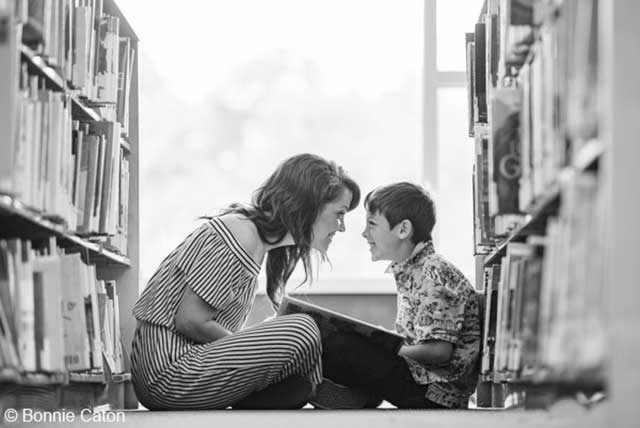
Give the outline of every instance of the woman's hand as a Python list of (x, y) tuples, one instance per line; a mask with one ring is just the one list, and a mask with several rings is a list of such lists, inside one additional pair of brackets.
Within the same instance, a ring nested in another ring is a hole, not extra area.
[(232, 333), (215, 321), (213, 319), (217, 311), (208, 304), (193, 291), (190, 286), (186, 285), (184, 292), (175, 317), (175, 322), (176, 330), (183, 335), (198, 343), (209, 343)]

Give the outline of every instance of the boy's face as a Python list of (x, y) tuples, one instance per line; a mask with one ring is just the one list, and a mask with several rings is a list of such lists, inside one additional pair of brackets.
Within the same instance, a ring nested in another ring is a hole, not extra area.
[(366, 221), (366, 225), (362, 235), (367, 241), (369, 245), (369, 250), (371, 254), (372, 261), (386, 260), (395, 261), (398, 255), (402, 241), (399, 235), (400, 223), (393, 228), (391, 228), (385, 216), (377, 212), (373, 214), (367, 211)]

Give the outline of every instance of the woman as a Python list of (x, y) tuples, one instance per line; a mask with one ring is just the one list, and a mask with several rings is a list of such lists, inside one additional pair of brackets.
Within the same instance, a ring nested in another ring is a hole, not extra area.
[(160, 265), (135, 305), (134, 314), (138, 321), (132, 348), (132, 378), (139, 401), (149, 409), (217, 409), (231, 406), (239, 408), (300, 408), (321, 380), (321, 343), (318, 328), (310, 317), (301, 314), (278, 317), (247, 329), (242, 329), (254, 301), (260, 267), (266, 256), (267, 294), (274, 307), (278, 306), (286, 284), (298, 261), (302, 259), (306, 277), (311, 271), (310, 253), (312, 248), (324, 254), (336, 232), (345, 230), (344, 215), (359, 205), (360, 188), (339, 166), (316, 155), (302, 154), (285, 160), (256, 192), (250, 205), (233, 204), (219, 216), (210, 218), (186, 238)]

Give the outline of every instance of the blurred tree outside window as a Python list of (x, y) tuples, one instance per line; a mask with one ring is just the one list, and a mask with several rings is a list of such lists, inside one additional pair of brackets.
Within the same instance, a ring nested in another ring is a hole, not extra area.
[[(419, 0), (326, 0), (322, 1), (264, 0), (209, 1), (183, 0), (177, 8), (175, 2), (118, 0), (119, 5), (140, 37), (141, 282), (142, 287), (165, 256), (198, 224), (197, 216), (210, 215), (234, 201), (249, 202), (252, 193), (284, 158), (297, 153), (312, 152), (333, 160), (344, 167), (360, 185), (364, 195), (378, 185), (402, 180), (420, 182), (422, 175), (422, 135), (423, 2)], [(346, 215), (346, 232), (337, 235), (328, 253), (331, 263), (320, 265), (318, 281), (307, 292), (394, 292), (393, 279), (384, 273), (386, 262), (371, 263), (366, 241), (360, 236), (365, 223), (363, 206)], [(448, 217), (446, 210), (465, 208), (455, 236), (444, 246), (454, 262), (471, 257), (471, 194), (455, 192), (471, 184), (469, 161), (461, 164), (466, 174), (453, 174), (460, 185), (451, 184), (439, 198), (455, 200), (453, 209), (446, 203), (439, 205), (439, 219)], [(437, 96), (451, 101), (438, 114), (448, 116), (447, 126), (462, 128), (445, 138), (463, 139), (466, 120), (466, 96), (463, 89)], [(300, 268), (290, 282), (291, 289), (303, 279)], [(451, 43), (450, 49), (460, 49), (464, 58), (464, 33), (460, 43)], [(455, 144), (473, 146), (468, 138)], [(438, 233), (443, 240), (450, 226)], [(467, 264), (463, 269), (468, 276), (472, 273)], [(445, 219), (435, 227), (449, 224)], [(438, 144), (450, 144), (439, 139)]]

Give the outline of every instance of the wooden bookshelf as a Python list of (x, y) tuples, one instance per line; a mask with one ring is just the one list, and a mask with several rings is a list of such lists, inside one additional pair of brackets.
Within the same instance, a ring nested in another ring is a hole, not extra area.
[[(595, 0), (518, 4), (518, 12), (512, 15), (511, 2), (487, 0), (474, 34), (467, 36), (468, 72), (474, 79), (470, 110), (476, 145), (476, 166), (474, 170), (475, 230), (482, 226), (482, 242), (496, 242), (480, 263), (485, 267), (477, 272), (478, 288), (485, 288), (486, 299), (497, 295), (497, 303), (490, 306), (484, 322), (494, 322), (483, 341), (492, 350), (483, 357), (480, 381), (484, 383), (483, 392), (498, 393), (498, 407), (509, 401), (502, 395), (504, 385), (535, 388), (535, 395), (545, 390), (570, 394), (583, 390), (608, 390), (605, 368), (604, 308), (592, 306), (601, 290), (605, 290), (606, 229), (610, 221), (604, 202), (611, 188), (606, 185), (610, 173), (607, 163), (611, 143), (601, 131), (606, 120), (602, 100), (607, 99), (598, 50), (602, 48), (601, 40), (615, 29), (601, 29), (602, 20), (592, 18), (598, 7)], [(523, 217), (504, 235), (499, 235), (498, 216), (509, 220), (519, 212)], [(518, 172), (516, 183), (502, 162), (517, 156)], [(596, 320), (598, 326), (584, 334), (580, 329)], [(479, 401), (496, 406), (496, 399), (483, 397)], [(478, 39), (484, 56), (478, 56), (475, 46)], [(522, 46), (527, 46), (528, 52), (522, 55)]]
[(64, 90), (66, 87), (66, 83), (54, 68), (49, 66), (44, 58), (43, 58), (26, 45), (22, 44), (20, 47), (20, 51), (23, 57), (25, 57), (29, 64), (38, 73), (47, 78), (48, 83), (49, 83), (59, 90)]
[(90, 120), (97, 121), (101, 120), (100, 115), (76, 95), (72, 93), (66, 82), (55, 69), (49, 66), (44, 58), (43, 58), (27, 46), (23, 44), (20, 48), (23, 58), (30, 64), (32, 71), (46, 78), (49, 83), (56, 89), (68, 93), (72, 103), (72, 110), (74, 117), (84, 120)]
[(21, 373), (16, 370), (4, 368), (0, 370), (0, 383), (9, 383), (19, 385), (32, 386), (61, 385), (68, 382), (68, 375), (66, 372), (52, 373)]
[(106, 383), (106, 379), (104, 373), (82, 373), (70, 372), (69, 375), (69, 382), (82, 383)]
[(31, 239), (40, 239), (54, 235), (58, 238), (58, 243), (65, 247), (75, 247), (88, 253), (91, 261), (101, 263), (106, 263), (123, 267), (131, 267), (131, 262), (128, 257), (109, 250), (102, 245), (68, 232), (64, 224), (56, 223), (41, 213), (30, 209), (13, 197), (6, 195), (0, 195), (0, 217), (12, 225), (11, 230), (0, 230), (0, 234), (4, 237), (21, 237)]
[[(80, 254), (85, 265), (94, 265), (97, 278), (103, 282), (115, 281), (119, 303), (120, 330), (116, 336), (121, 338), (123, 349), (121, 360), (122, 370), (112, 374), (110, 369), (86, 372), (66, 371), (53, 372), (24, 370), (17, 366), (8, 366), (0, 357), (0, 385), (11, 385), (0, 392), (0, 409), (13, 404), (23, 394), (43, 409), (52, 410), (59, 408), (137, 408), (138, 404), (132, 388), (128, 356), (135, 326), (131, 311), (138, 294), (139, 272), (139, 192), (138, 167), (139, 163), (138, 98), (138, 38), (113, 0), (86, 3), (83, 7), (93, 7), (102, 4), (102, 15), (97, 15), (97, 20), (86, 21), (87, 25), (95, 27), (102, 17), (110, 16), (119, 19), (119, 36), (129, 38), (130, 47), (129, 64), (130, 91), (125, 103), (128, 109), (128, 133), (115, 136), (114, 162), (127, 163), (126, 171), (128, 182), (128, 217), (118, 217), (118, 234), (124, 228), (126, 232), (126, 247), (115, 245), (108, 239), (108, 234), (92, 230), (80, 233), (74, 221), (69, 223), (70, 212), (60, 213), (23, 200), (23, 195), (12, 187), (11, 162), (16, 151), (12, 137), (21, 126), (21, 122), (9, 119), (16, 116), (16, 106), (20, 103), (18, 81), (22, 83), (26, 75), (38, 77), (38, 90), (60, 94), (70, 115), (69, 126), (72, 120), (87, 124), (114, 120), (118, 103), (100, 101), (97, 90), (90, 96), (72, 82), (70, 62), (59, 61), (45, 52), (52, 47), (46, 41), (46, 29), (43, 24), (21, 13), (30, 7), (27, 2), (11, 0), (0, 5), (0, 15), (9, 26), (10, 37), (0, 41), (0, 54), (11, 53), (12, 57), (0, 58), (0, 79), (10, 97), (0, 99), (0, 111), (5, 117), (0, 126), (0, 157), (5, 158), (0, 164), (0, 239), (19, 239), (24, 242), (29, 241), (36, 248), (53, 242), (67, 254)], [(112, 198), (122, 204), (122, 187), (112, 188)], [(123, 183), (123, 175), (112, 175), (113, 183)], [(119, 44), (111, 44), (118, 54), (125, 52)], [(13, 178), (14, 188), (20, 189), (21, 178)], [(60, 7), (75, 7), (72, 2), (59, 2)], [(91, 74), (91, 86), (99, 84)], [(97, 48), (96, 38), (88, 49)], [(40, 2), (33, 2), (34, 7), (40, 6)], [(121, 154), (116, 160), (115, 151)], [(118, 215), (123, 212), (120, 205)]]
[(108, 382), (116, 383), (121, 383), (126, 382), (131, 380), (131, 375), (128, 373), (114, 374), (108, 380), (103, 373), (79, 373), (73, 372), (69, 374), (69, 383), (110, 383)]
[(10, 383), (20, 385), (36, 386), (49, 385), (60, 385), (72, 383), (96, 384), (119, 383), (129, 382), (131, 379), (131, 373), (124, 373), (112, 374), (107, 378), (104, 373), (61, 372), (57, 373), (22, 373), (16, 370), (3, 368), (5, 369), (0, 369), (0, 383)]
[[(557, 181), (549, 185), (548, 189), (536, 198), (525, 211), (527, 215), (525, 221), (511, 232), (508, 236), (486, 255), (485, 261), (485, 265), (490, 265), (498, 262), (500, 257), (504, 255), (506, 248), (509, 243), (524, 239), (529, 234), (543, 232), (544, 222), (548, 216), (557, 212), (560, 193), (560, 187)], [(574, 160), (574, 165), (565, 169), (559, 173), (559, 177), (572, 173), (585, 171), (597, 165), (598, 161), (604, 153), (604, 146), (599, 140), (594, 140), (587, 143), (576, 156)]]
[(548, 190), (537, 198), (527, 211), (526, 219), (521, 225), (517, 227), (499, 244), (487, 255), (484, 262), (485, 266), (491, 265), (499, 261), (500, 257), (504, 256), (507, 247), (509, 243), (522, 241), (530, 234), (539, 233), (543, 230), (545, 221), (550, 212), (557, 212), (557, 207), (559, 195), (559, 185), (553, 184)]

